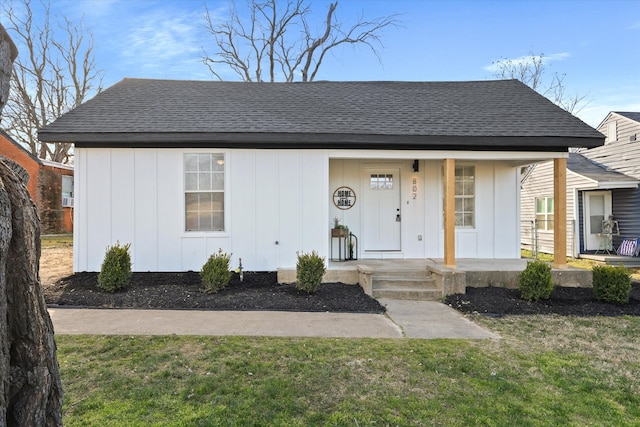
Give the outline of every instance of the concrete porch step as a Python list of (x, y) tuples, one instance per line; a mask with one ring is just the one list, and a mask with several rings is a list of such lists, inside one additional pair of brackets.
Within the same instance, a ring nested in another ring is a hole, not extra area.
[(438, 285), (436, 280), (429, 271), (423, 270), (387, 270), (383, 271), (374, 271), (372, 275), (372, 296), (376, 298), (386, 298), (408, 300), (437, 301), (443, 297), (443, 291)]
[(429, 301), (438, 301), (442, 299), (443, 295), (442, 290), (434, 289), (405, 289), (395, 287), (391, 288), (377, 288), (373, 290), (373, 298), (386, 298), (400, 300)]

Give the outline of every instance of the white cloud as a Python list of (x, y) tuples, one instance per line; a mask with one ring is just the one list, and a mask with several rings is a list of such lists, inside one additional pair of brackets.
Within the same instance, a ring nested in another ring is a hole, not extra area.
[(528, 55), (510, 59), (508, 58), (503, 58), (496, 61), (491, 64), (482, 68), (493, 73), (499, 70), (500, 68), (498, 64), (500, 63), (505, 64), (510, 64), (516, 67), (534, 63), (542, 60), (542, 64), (547, 64), (554, 61), (561, 61), (572, 56), (567, 52), (563, 52), (561, 53), (556, 53), (549, 55)]

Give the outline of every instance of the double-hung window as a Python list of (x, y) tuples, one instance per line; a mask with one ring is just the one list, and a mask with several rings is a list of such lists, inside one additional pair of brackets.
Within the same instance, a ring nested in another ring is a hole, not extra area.
[(475, 228), (475, 166), (455, 166), (455, 183), (454, 187), (455, 191), (454, 201), (455, 219), (455, 226), (458, 228)]
[(455, 226), (460, 227), (473, 228), (475, 225), (475, 166), (457, 166), (455, 169)]
[(224, 169), (225, 161), (225, 154), (214, 154), (190, 153), (184, 155), (184, 179), (185, 201), (185, 231), (225, 231), (224, 193), (225, 183), (224, 184), (225, 173)]
[(554, 228), (554, 197), (542, 197), (535, 199), (535, 203), (536, 211), (535, 215), (536, 221), (536, 229), (542, 231), (552, 231)]

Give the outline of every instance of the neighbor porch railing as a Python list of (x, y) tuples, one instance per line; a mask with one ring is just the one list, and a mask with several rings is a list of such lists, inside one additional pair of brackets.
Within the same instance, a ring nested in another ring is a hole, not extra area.
[[(554, 249), (554, 243), (553, 220), (526, 220), (521, 222), (520, 230), (521, 232), (521, 249), (530, 250), (534, 258), (538, 260), (539, 252), (552, 254)], [(575, 220), (567, 220), (567, 256), (573, 259), (574, 255), (577, 251), (579, 242), (576, 237)]]

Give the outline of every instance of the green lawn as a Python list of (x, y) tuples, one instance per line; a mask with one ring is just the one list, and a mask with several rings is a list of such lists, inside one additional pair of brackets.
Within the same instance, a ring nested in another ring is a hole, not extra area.
[(73, 234), (61, 234), (59, 235), (47, 235), (41, 237), (41, 244), (42, 248), (70, 247), (73, 246)]
[(548, 316), (523, 316), (498, 319), (482, 318), (475, 319), (503, 336), (499, 341), (281, 338), (229, 337), (142, 337), (58, 336), (59, 358), (65, 392), (64, 419), (66, 426), (313, 426), (317, 425), (338, 426), (506, 425), (529, 426), (640, 425), (640, 318), (568, 318)]

